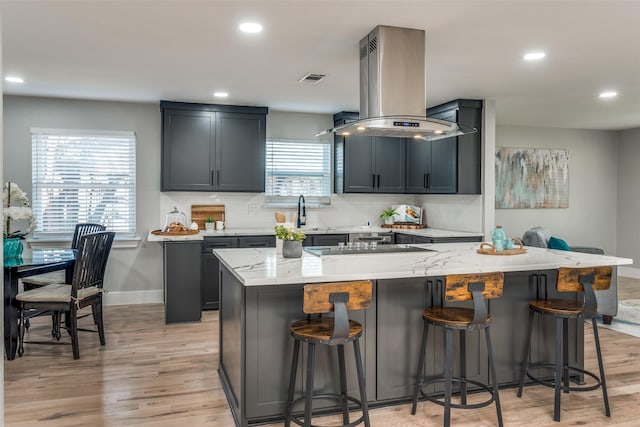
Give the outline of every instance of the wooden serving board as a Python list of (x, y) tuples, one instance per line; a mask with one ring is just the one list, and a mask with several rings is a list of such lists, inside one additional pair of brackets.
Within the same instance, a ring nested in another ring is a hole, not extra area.
[(480, 247), (477, 251), (478, 254), (491, 255), (500, 255), (502, 256), (515, 255), (527, 253), (527, 249), (523, 248), (523, 243), (518, 239), (513, 239), (515, 243), (519, 244), (518, 248), (509, 249), (505, 249), (502, 251), (498, 252), (493, 244), (485, 242), (481, 243)]
[(156, 230), (151, 231), (151, 234), (155, 235), (176, 236), (191, 235), (198, 234), (199, 230), (174, 231), (164, 232), (162, 230), (158, 229)]
[(397, 222), (399, 223), (389, 224), (382, 224), (381, 226), (382, 228), (403, 229), (422, 229), (427, 228), (427, 224), (419, 224), (407, 222), (406, 223), (402, 222)]
[(216, 221), (225, 221), (225, 205), (191, 205), (191, 221), (197, 223), (199, 230), (205, 230), (205, 221), (208, 217), (212, 217)]

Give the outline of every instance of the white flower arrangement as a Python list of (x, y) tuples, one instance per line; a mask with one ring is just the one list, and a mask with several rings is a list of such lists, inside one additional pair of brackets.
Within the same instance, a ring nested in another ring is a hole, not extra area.
[[(4, 238), (22, 238), (34, 230), (36, 225), (34, 216), (26, 193), (21, 190), (17, 184), (8, 182), (4, 185), (3, 192), (3, 206), (4, 220), (3, 224), (4, 228), (3, 232)], [(11, 231), (11, 225), (12, 221), (28, 221), (28, 227), (24, 230)]]

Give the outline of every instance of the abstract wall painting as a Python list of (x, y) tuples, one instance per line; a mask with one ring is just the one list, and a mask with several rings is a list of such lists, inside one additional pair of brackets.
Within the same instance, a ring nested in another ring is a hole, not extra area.
[(506, 148), (500, 147), (496, 149), (495, 169), (496, 179), (495, 209), (521, 208), (567, 208), (569, 200), (569, 158), (567, 150), (555, 149)]

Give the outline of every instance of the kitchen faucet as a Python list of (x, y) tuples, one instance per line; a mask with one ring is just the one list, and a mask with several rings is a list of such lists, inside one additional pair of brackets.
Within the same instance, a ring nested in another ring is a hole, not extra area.
[[(301, 194), (298, 199), (297, 211), (296, 228), (300, 228), (301, 226), (306, 225), (306, 204), (304, 196)], [(302, 215), (301, 212), (301, 205), (302, 207)]]

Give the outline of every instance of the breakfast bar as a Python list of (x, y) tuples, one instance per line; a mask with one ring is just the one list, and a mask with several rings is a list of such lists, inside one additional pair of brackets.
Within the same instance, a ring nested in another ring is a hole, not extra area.
[[(219, 375), (236, 423), (243, 426), (283, 419), (293, 343), (288, 331), (290, 321), (304, 317), (302, 309), (302, 289), (305, 284), (359, 280), (372, 280), (374, 284), (373, 301), (369, 309), (350, 313), (350, 317), (363, 325), (364, 331), (361, 341), (367, 396), (370, 407), (409, 402), (414, 387), (423, 324), (422, 311), (428, 306), (449, 305), (443, 298), (443, 280), (446, 275), (500, 271), (506, 273), (503, 297), (490, 301), (495, 360), (500, 387), (514, 386), (518, 380), (525, 345), (529, 299), (557, 295), (555, 285), (558, 267), (618, 266), (632, 263), (632, 259), (528, 247), (526, 253), (512, 256), (492, 256), (477, 253), (477, 242), (410, 245), (416, 250), (380, 253), (345, 254), (306, 250), (301, 258), (283, 258), (274, 248), (222, 249), (213, 251), (220, 261), (220, 354)], [(467, 334), (467, 377), (486, 383), (489, 375), (484, 340), (478, 330)], [(327, 392), (337, 391), (337, 361), (326, 348), (316, 354), (315, 388)], [(541, 322), (531, 350), (531, 360), (535, 363), (553, 361), (554, 323)], [(444, 334), (434, 333), (429, 337), (425, 375), (442, 372)], [(568, 344), (570, 361), (577, 366), (583, 366), (583, 323), (570, 323)], [(351, 349), (346, 347), (348, 393), (357, 394), (357, 383)], [(296, 386), (301, 390), (305, 374), (301, 362)], [(326, 401), (324, 408), (330, 411), (334, 403)], [(433, 386), (427, 392), (437, 393), (441, 390)], [(323, 408), (323, 402), (319, 402), (313, 409)]]

